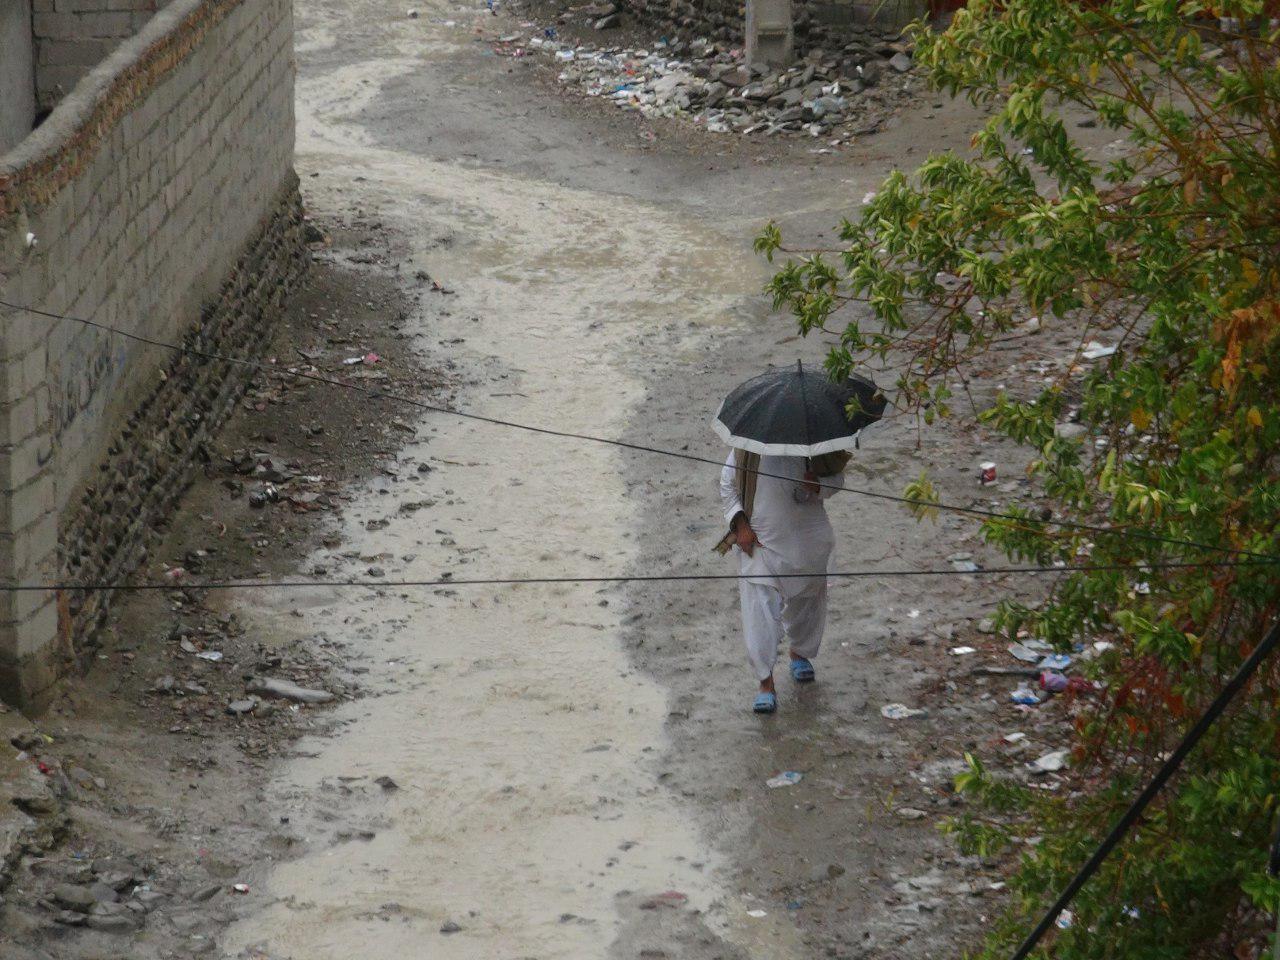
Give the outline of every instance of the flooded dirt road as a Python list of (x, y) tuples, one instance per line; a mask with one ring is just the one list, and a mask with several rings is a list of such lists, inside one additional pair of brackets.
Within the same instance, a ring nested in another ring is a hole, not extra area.
[[(272, 804), (305, 842), (303, 855), (272, 868), (259, 892), (266, 906), (235, 925), (222, 944), (225, 955), (341, 960), (363, 957), (439, 958), (762, 957), (945, 955), (960, 932), (980, 925), (979, 912), (894, 891), (912, 877), (933, 898), (956, 893), (976, 864), (959, 861), (930, 826), (894, 817), (904, 789), (941, 796), (965, 732), (889, 731), (879, 703), (913, 696), (924, 669), (911, 658), (992, 600), (972, 586), (872, 582), (838, 584), (820, 683), (802, 698), (786, 683), (780, 715), (764, 722), (748, 713), (752, 685), (738, 642), (732, 583), (359, 589), (264, 595), (238, 611), (259, 630), (287, 635), (322, 630), (360, 650), (368, 696), (339, 708), (337, 735), (308, 739), (268, 785)], [(760, 294), (768, 266), (750, 253), (751, 237), (772, 216), (805, 240), (819, 240), (897, 161), (909, 165), (946, 137), (963, 143), (973, 117), (959, 108), (942, 120), (913, 118), (840, 158), (815, 158), (803, 143), (765, 153), (721, 139), (662, 128), (657, 146), (640, 137), (637, 120), (600, 107), (565, 104), (524, 64), (499, 60), (484, 41), (503, 21), (446, 0), (432, 0), (413, 18), (388, 0), (299, 0), (298, 166), (310, 212), (377, 220), (404, 246), (396, 278), (411, 290), (436, 285), (431, 313), (408, 318), (418, 348), (449, 363), (463, 378), (459, 404), (482, 415), (720, 456), (708, 423), (723, 392), (770, 361), (820, 361), (824, 343), (796, 340)], [(412, 579), (728, 572), (707, 550), (718, 533), (714, 470), (425, 412), (404, 412), (412, 438), (399, 458), (357, 491), (335, 546), (298, 562), (333, 577)], [(931, 529), (849, 496), (831, 504), (845, 562), (863, 566), (946, 555), (970, 528), (950, 521)], [(918, 451), (912, 423), (875, 431), (851, 477), (890, 491), (941, 451), (944, 481), (967, 479), (968, 440)], [(782, 768), (806, 772), (801, 786), (770, 792), (763, 781)], [(927, 776), (907, 777), (923, 757), (934, 764)]]

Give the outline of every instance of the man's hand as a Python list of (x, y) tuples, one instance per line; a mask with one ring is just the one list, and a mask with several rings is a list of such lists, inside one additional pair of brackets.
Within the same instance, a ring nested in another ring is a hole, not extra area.
[(738, 513), (732, 521), (732, 529), (735, 535), (736, 544), (749, 557), (753, 556), (754, 548), (758, 542), (756, 535), (744, 513)]
[(803, 488), (807, 493), (816, 494), (820, 492), (821, 488), (818, 476), (811, 470), (806, 470), (804, 474)]

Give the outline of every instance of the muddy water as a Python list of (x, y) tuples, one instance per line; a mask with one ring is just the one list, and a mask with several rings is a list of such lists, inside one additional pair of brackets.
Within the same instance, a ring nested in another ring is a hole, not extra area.
[[(619, 594), (612, 588), (567, 585), (289, 594), (245, 613), (265, 631), (323, 631), (367, 655), (369, 697), (341, 708), (342, 733), (306, 744), (269, 788), (308, 846), (303, 857), (275, 868), (260, 894), (270, 905), (230, 931), (227, 953), (262, 944), (270, 955), (342, 960), (360, 957), (600, 957), (619, 934), (619, 894), (680, 890), (732, 941), (748, 937), (734, 927), (716, 856), (679, 798), (661, 784), (653, 761), (664, 751), (667, 693), (631, 667), (622, 649)], [(606, 435), (620, 435), (642, 396), (642, 382), (619, 361), (679, 312), (682, 323), (712, 332), (740, 299), (760, 290), (761, 269), (713, 231), (648, 204), (378, 148), (358, 123), (382, 85), (420, 62), (393, 44), (372, 58), (299, 80), (299, 165), (314, 213), (359, 207), (394, 227), (412, 247), (406, 271), (424, 270), (455, 291), (444, 319), (415, 318), (424, 349), (442, 340), (478, 382), (463, 391), (465, 405), (482, 414)], [(335, 575), (362, 576), (375, 565), (390, 579), (622, 573), (636, 554), (636, 525), (616, 451), (408, 411), (418, 433), (391, 477), (363, 489), (346, 515), (342, 548), (307, 560)], [(302, 5), (300, 55), (320, 55), (344, 33), (321, 9)], [(791, 933), (756, 923), (749, 938), (772, 942), (772, 956), (792, 955)], [(440, 24), (427, 47), (447, 54), (455, 32)], [(434, 506), (406, 514), (398, 506), (425, 500)], [(400, 787), (388, 792), (373, 781), (385, 775)], [(449, 920), (462, 930), (439, 933)]]

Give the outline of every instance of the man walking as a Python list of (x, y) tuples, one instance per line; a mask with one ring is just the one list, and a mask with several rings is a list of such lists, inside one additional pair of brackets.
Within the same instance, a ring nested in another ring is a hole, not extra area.
[(819, 650), (826, 619), (828, 568), (834, 545), (834, 533), (823, 504), (842, 484), (849, 454), (843, 451), (814, 458), (762, 455), (733, 450), (722, 472), (719, 491), (730, 533), (721, 544), (736, 550), (743, 579), (739, 581), (743, 630), (749, 661), (760, 687), (752, 707), (755, 713), (773, 713), (778, 708), (773, 672), (782, 638), (788, 638), (791, 676), (798, 683), (812, 682), (816, 677), (812, 660)]

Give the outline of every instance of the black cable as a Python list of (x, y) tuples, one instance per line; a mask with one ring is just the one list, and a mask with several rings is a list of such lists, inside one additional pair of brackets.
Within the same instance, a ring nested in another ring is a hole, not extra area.
[[(132, 333), (88, 319), (55, 313), (0, 300), (0, 306), (52, 319), (75, 322), (135, 341), (180, 353), (234, 364), (267, 373), (273, 373), (356, 391), (375, 399), (388, 399), (428, 411), (543, 435), (591, 442), (725, 468), (726, 464), (720, 460), (608, 438), (535, 426), (429, 404), (411, 397), (364, 387), (328, 377), (194, 349)], [(838, 490), (915, 507), (930, 508), (1022, 523), (1035, 523), (1217, 552), (1271, 561), (1280, 561), (1280, 556), (1131, 530), (1122, 530), (1076, 521), (1027, 517), (936, 501), (929, 501), (849, 487), (818, 483), (821, 488)], [(796, 478), (757, 470), (759, 476), (792, 481)]]
[(1187, 733), (1153, 778), (1116, 823), (1089, 859), (1074, 877), (1014, 954), (1011, 960), (1025, 960), (1062, 912), (1142, 814), (1145, 809), (1178, 769), (1186, 757), (1280, 642), (1280, 621), (1277, 621), (1196, 723)]
[[(187, 589), (231, 590), (237, 589), (340, 587), (390, 588), (407, 587), (496, 586), (530, 584), (616, 584), (638, 582), (706, 581), (760, 579), (760, 575), (740, 574), (660, 574), (656, 575), (457, 579), (446, 577), (428, 580), (302, 580), (280, 581), (150, 582), (131, 584), (87, 583), (0, 584), (0, 593), (65, 590), (118, 592)], [(1155, 570), (1215, 567), (1271, 566), (1278, 561), (1243, 560), (1242, 561), (1162, 562), (1131, 565), (1121, 564), (1072, 565), (1057, 567), (992, 567), (973, 570), (935, 569), (858, 570), (807, 574), (768, 574), (767, 579), (808, 579), (825, 578), (844, 579), (882, 577), (998, 575), (1007, 574), (1040, 574), (1113, 571), (1145, 572)]]

